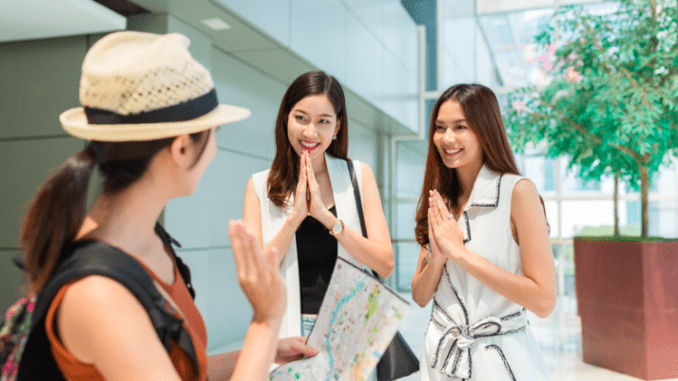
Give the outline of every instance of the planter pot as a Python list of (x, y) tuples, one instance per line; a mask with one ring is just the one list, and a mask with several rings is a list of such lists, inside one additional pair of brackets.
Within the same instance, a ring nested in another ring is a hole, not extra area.
[(595, 237), (578, 237), (574, 239), (576, 292), (582, 327), (582, 345), (584, 362), (643, 379), (652, 380), (678, 377), (678, 240), (657, 241), (623, 240)]

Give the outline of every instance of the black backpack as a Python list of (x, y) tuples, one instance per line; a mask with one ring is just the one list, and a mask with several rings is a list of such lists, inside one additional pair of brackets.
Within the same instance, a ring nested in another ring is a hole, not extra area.
[[(22, 298), (5, 313), (0, 322), (0, 375), (2, 380), (64, 380), (52, 355), (50, 346), (45, 330), (45, 318), (51, 302), (60, 289), (70, 281), (88, 275), (102, 275), (113, 279), (127, 288), (145, 308), (161, 341), (169, 353), (171, 340), (178, 345), (189, 357), (193, 363), (192, 370), (198, 371), (197, 355), (190, 336), (183, 326), (181, 319), (175, 318), (173, 309), (156, 288), (151, 277), (137, 261), (117, 248), (98, 241), (85, 241), (78, 243), (67, 249), (69, 253), (57, 267), (47, 283), (35, 298)], [(190, 270), (176, 254), (173, 249), (172, 244), (180, 246), (164, 229), (160, 224), (156, 224), (155, 231), (173, 256), (182, 277), (192, 297), (196, 298), (191, 282)], [(15, 263), (21, 267), (23, 262), (20, 257)]]

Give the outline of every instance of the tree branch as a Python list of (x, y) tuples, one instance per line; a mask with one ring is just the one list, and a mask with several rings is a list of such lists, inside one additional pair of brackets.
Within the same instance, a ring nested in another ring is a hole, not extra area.
[[(583, 135), (588, 136), (595, 142), (599, 144), (604, 144), (601, 138), (587, 130), (581, 125), (565, 115), (561, 110), (557, 109), (551, 105), (546, 103), (540, 99), (536, 99), (540, 104), (554, 111), (560, 118), (566, 122), (573, 128)], [(607, 141), (606, 144), (620, 152), (624, 153), (631, 157), (634, 160), (638, 162), (640, 158), (639, 158), (637, 154), (628, 148), (624, 146), (613, 144)], [(550, 116), (543, 114), (538, 114), (541, 116), (546, 118), (550, 118)]]

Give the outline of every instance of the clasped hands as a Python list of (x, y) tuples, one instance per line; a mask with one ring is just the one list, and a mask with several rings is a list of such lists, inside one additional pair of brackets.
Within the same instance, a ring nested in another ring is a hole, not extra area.
[(332, 225), (333, 219), (333, 215), (324, 205), (319, 185), (316, 180), (310, 157), (309, 151), (304, 151), (300, 156), (299, 178), (295, 193), (293, 209), (290, 216), (300, 223), (307, 216), (312, 216), (326, 226)]
[(464, 243), (464, 235), (457, 221), (458, 217), (452, 214), (447, 208), (441, 196), (437, 190), (429, 190), (428, 228), (428, 234), (431, 253), (431, 258), (428, 260), (445, 262), (448, 259), (456, 261), (463, 255)]

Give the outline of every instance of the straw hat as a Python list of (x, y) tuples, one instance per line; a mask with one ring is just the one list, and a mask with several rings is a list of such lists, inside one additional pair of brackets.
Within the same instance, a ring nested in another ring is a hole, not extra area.
[(213, 81), (209, 72), (191, 56), (187, 49), (190, 43), (187, 37), (174, 33), (164, 35), (127, 31), (108, 34), (93, 45), (86, 55), (83, 62), (80, 86), (80, 102), (82, 106), (62, 112), (59, 119), (64, 129), (70, 134), (83, 139), (102, 141), (128, 141), (151, 140), (198, 132), (217, 126), (245, 119), (251, 114), (246, 108), (218, 103)]

